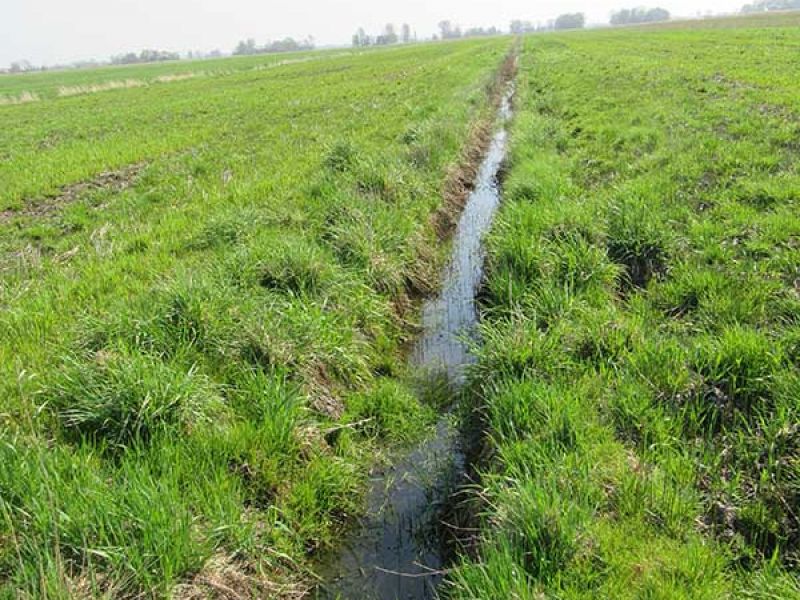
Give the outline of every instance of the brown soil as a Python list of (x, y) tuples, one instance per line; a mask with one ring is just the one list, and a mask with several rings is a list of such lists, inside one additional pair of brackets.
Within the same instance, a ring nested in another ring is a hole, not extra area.
[(272, 581), (263, 574), (253, 571), (246, 565), (224, 555), (218, 555), (211, 558), (204, 567), (191, 581), (177, 586), (172, 595), (176, 600), (206, 600), (210, 599), (227, 600), (258, 600), (266, 598), (280, 598), (286, 600), (298, 599), (304, 597), (307, 590), (303, 587), (293, 583), (280, 583)]
[(139, 162), (116, 170), (104, 172), (89, 180), (63, 186), (56, 195), (42, 199), (26, 201), (20, 209), (7, 209), (0, 212), (0, 223), (5, 223), (17, 217), (45, 217), (70, 204), (80, 199), (90, 192), (101, 190), (107, 190), (118, 193), (132, 186), (135, 182), (147, 163)]

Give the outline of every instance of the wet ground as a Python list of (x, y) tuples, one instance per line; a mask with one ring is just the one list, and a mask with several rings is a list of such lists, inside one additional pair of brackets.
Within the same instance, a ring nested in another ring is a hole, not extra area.
[[(448, 554), (441, 518), (465, 470), (465, 448), (452, 414), (442, 415), (433, 435), (381, 471), (373, 474), (368, 494), (366, 514), (317, 571), (323, 582), (316, 595), (319, 599), (374, 600), (426, 600), (435, 597), (435, 588), (441, 581)], [(474, 360), (469, 350), (478, 320), (475, 298), (482, 279), (485, 254), (482, 242), (500, 202), (498, 175), (506, 150), (506, 122), (510, 117), (513, 88), (509, 87), (498, 112), (499, 124), (456, 229), (450, 262), (445, 270), (440, 295), (424, 304), (422, 315), (423, 332), (411, 358), (419, 371), (434, 379), (444, 374), (456, 386), (463, 382), (467, 366)]]

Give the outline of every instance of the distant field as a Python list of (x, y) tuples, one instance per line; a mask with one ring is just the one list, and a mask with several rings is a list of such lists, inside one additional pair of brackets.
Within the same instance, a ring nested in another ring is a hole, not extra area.
[(486, 425), (483, 472), (476, 501), (483, 534), (471, 557), (450, 575), (449, 598), (800, 598), (797, 563), (800, 546), (800, 92), (797, 75), (800, 35), (795, 14), (528, 37), (522, 56), (504, 204), (489, 243), (489, 274), (483, 298), (483, 345), (471, 385)]
[(721, 29), (764, 28), (786, 28), (800, 26), (800, 11), (770, 11), (770, 12), (711, 17), (694, 19), (682, 19), (678, 18), (667, 22), (636, 26), (642, 29)]
[[(442, 207), (445, 184), (457, 175), (467, 143), (490, 111), (486, 94), (512, 41), (497, 39), (408, 47), (357, 55), (313, 53), (0, 78), (0, 97), (28, 91), (41, 99), (0, 109), (0, 598), (208, 597), (230, 588), (247, 597), (299, 596), (312, 559), (360, 509), (359, 495), (370, 468), (386, 448), (422, 434), (435, 419), (435, 410), (411, 393), (405, 375), (404, 345), (415, 321), (413, 298), (432, 289), (443, 246), (434, 213)], [(90, 86), (131, 78), (149, 84), (59, 97), (59, 86)], [(202, 76), (152, 83), (156, 77), (200, 71)]]
[[(315, 52), (221, 59), (28, 74), (0, 77), (0, 179), (4, 184), (0, 192), (0, 210), (19, 206), (21, 199), (53, 194), (61, 185), (86, 180), (93, 174), (135, 162), (139, 157), (161, 155), (174, 149), (203, 143), (226, 127), (236, 127), (241, 115), (264, 106), (264, 98), (257, 98), (259, 91), (274, 94), (278, 82), (288, 83), (284, 78), (304, 78), (329, 70), (349, 70), (351, 65), (320, 66), (312, 63), (335, 61), (351, 54), (345, 51)], [(292, 64), (303, 65), (297, 71), (281, 72), (270, 78), (264, 71)], [(266, 80), (272, 81), (272, 87), (258, 87)]]
[(112, 66), (0, 75), (0, 105), (4, 99), (12, 99), (26, 93), (35, 95), (40, 99), (66, 95), (75, 90), (92, 86), (99, 87), (114, 82), (134, 81), (143, 84), (164, 83), (174, 78), (187, 77), (188, 75), (210, 77), (229, 74), (241, 71), (258, 70), (284, 63), (323, 58), (333, 58), (344, 53), (349, 55), (349, 49), (340, 51), (309, 51), (280, 53), (251, 56), (230, 57), (222, 59), (167, 61), (158, 63)]

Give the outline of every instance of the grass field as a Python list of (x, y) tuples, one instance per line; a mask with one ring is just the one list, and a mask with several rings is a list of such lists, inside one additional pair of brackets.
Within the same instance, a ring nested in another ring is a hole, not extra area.
[(323, 55), (263, 70), (273, 57), (203, 62), (216, 74), (59, 97), (58, 87), (95, 85), (132, 78), (148, 81), (195, 66), (170, 65), (0, 78), (0, 96), (34, 92), (40, 100), (0, 108), (0, 598), (207, 597), (230, 589), (247, 598), (301, 595), (313, 557), (360, 508), (359, 495), (370, 466), (385, 448), (420, 435), (435, 419), (435, 410), (411, 393), (403, 352), (416, 319), (414, 298), (432, 289), (443, 252), (443, 193), (453, 193), (471, 141), (492, 113), (486, 95), (511, 42), (497, 39), (373, 51), (365, 55)]
[(168, 61), (157, 63), (61, 70), (54, 72), (35, 72), (3, 75), (0, 105), (11, 102), (25, 95), (32, 101), (51, 99), (57, 97), (97, 92), (113, 88), (113, 83), (128, 83), (128, 87), (151, 85), (198, 77), (219, 77), (242, 71), (263, 70), (284, 64), (334, 58), (354, 52), (348, 50), (333, 51), (307, 51), (233, 57), (218, 59)]
[(709, 16), (704, 18), (686, 19), (676, 18), (672, 20), (649, 24), (635, 25), (630, 27), (641, 30), (660, 30), (673, 29), (692, 30), (701, 29), (705, 30), (712, 29), (729, 29), (784, 28), (800, 26), (800, 10), (790, 11), (771, 11), (755, 13), (727, 15), (723, 16)]
[[(0, 598), (301, 598), (313, 585), (315, 560), (360, 513), (369, 469), (430, 430), (439, 417), (439, 402), (421, 391), (406, 362), (421, 298), (435, 290), (453, 221), (492, 125), (499, 71), (514, 42), (503, 37), (355, 52), (341, 50), (0, 77)], [(482, 339), (463, 400), (483, 429), (475, 485), (462, 494), (466, 551), (448, 573), (440, 595), (454, 599), (615, 598), (800, 598), (800, 92), (797, 85), (798, 12), (525, 37), (521, 46), (503, 204), (488, 242), (487, 278), (481, 294)]]
[(483, 475), (474, 496), (482, 515), (480, 542), (451, 576), (447, 594), (453, 598), (800, 598), (797, 563), (800, 546), (800, 259), (800, 101), (796, 73), (800, 34), (789, 14), (705, 26), (699, 21), (686, 28), (626, 29), (527, 37), (522, 55), (504, 205), (489, 242), (489, 274), (483, 296), (483, 345), (471, 385), (487, 429)]

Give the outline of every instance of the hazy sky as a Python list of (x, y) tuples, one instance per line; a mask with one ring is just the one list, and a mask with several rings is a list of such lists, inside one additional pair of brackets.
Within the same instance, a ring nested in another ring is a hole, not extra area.
[(356, 28), (363, 25), (369, 33), (378, 32), (386, 22), (409, 22), (421, 37), (434, 33), (437, 21), (448, 19), (465, 27), (494, 25), (506, 29), (511, 19), (546, 20), (564, 12), (583, 11), (591, 22), (604, 22), (614, 8), (640, 5), (661, 5), (678, 15), (693, 16), (699, 11), (736, 11), (746, 0), (668, 0), (647, 2), (619, 0), (411, 0), (402, 1), (366, 0), (2, 0), (0, 14), (0, 67), (15, 60), (27, 59), (36, 64), (49, 64), (89, 58), (106, 58), (112, 54), (146, 47), (182, 51), (191, 49), (206, 50), (219, 48), (229, 52), (240, 38), (255, 37), (259, 42), (287, 36), (300, 37), (313, 34), (318, 44), (346, 44)]

